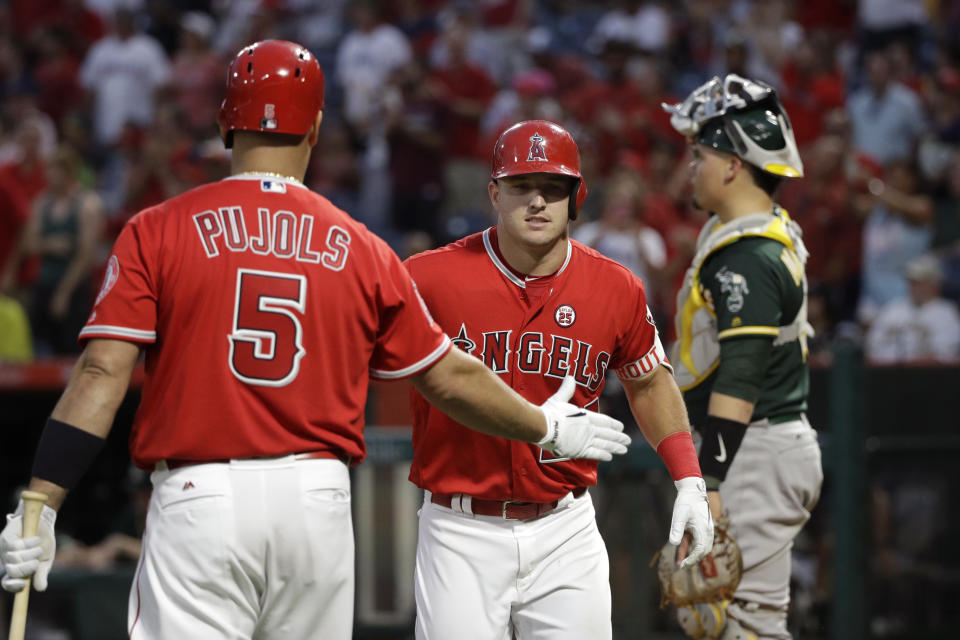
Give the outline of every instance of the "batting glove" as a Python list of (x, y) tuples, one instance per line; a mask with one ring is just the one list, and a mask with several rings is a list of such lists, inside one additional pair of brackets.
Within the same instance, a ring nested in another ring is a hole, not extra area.
[(585, 458), (606, 461), (611, 460), (614, 454), (625, 454), (631, 438), (623, 432), (623, 424), (619, 421), (599, 413), (587, 411), (568, 402), (575, 390), (575, 382), (573, 377), (568, 375), (564, 379), (558, 391), (540, 406), (547, 420), (547, 432), (545, 437), (535, 444), (559, 457), (570, 458)]
[(670, 544), (679, 545), (685, 530), (690, 530), (693, 537), (693, 547), (680, 566), (684, 568), (697, 564), (713, 548), (714, 530), (714, 522), (710, 513), (705, 484), (703, 478), (690, 476), (674, 481), (678, 491), (673, 510), (669, 540)]
[(7, 525), (0, 534), (0, 559), (6, 574), (2, 579), (2, 588), (9, 592), (20, 592), (26, 585), (26, 578), (33, 576), (33, 585), (36, 591), (45, 591), (47, 587), (47, 579), (53, 563), (56, 545), (54, 531), (57, 512), (45, 504), (42, 509), (37, 531), (38, 535), (28, 538), (22, 538), (22, 517), (24, 506), (21, 500), (15, 512), (7, 515)]

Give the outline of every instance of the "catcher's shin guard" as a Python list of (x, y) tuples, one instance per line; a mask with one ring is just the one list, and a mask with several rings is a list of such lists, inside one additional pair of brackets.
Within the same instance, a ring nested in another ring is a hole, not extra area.
[(753, 633), (747, 630), (734, 618), (728, 617), (725, 625), (722, 634), (718, 636), (718, 640), (758, 640), (758, 637)]
[(728, 599), (724, 601), (677, 606), (677, 619), (682, 629), (687, 635), (696, 640), (707, 638), (712, 639), (718, 639), (726, 627), (727, 621), (726, 609), (729, 604)]

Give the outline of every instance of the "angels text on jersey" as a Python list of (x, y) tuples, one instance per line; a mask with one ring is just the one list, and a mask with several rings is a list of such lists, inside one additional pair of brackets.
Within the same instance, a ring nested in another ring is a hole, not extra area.
[[(326, 238), (322, 247), (314, 247), (315, 218), (308, 214), (295, 214), (291, 211), (281, 210), (272, 211), (264, 207), (257, 207), (257, 228), (254, 232), (247, 229), (242, 206), (225, 206), (216, 211), (208, 210), (192, 215), (206, 256), (213, 259), (223, 251), (240, 252), (248, 251), (260, 255), (272, 255), (276, 257), (317, 264), (334, 271), (342, 270), (348, 257), (351, 238), (347, 230), (337, 225), (331, 225), (326, 231)], [(324, 230), (317, 230), (320, 236)]]
[[(515, 338), (513, 329), (481, 332), (478, 342), (470, 336), (465, 323), (461, 323), (459, 332), (451, 339), (453, 343), (467, 353), (475, 356), (496, 373), (509, 373), (512, 366), (522, 373), (562, 379), (570, 372), (578, 384), (595, 392), (602, 383), (612, 356), (606, 351), (597, 349), (590, 343), (571, 337), (527, 330)], [(642, 357), (618, 368), (616, 372), (621, 379), (631, 379), (644, 377), (666, 360), (658, 339), (649, 352)]]

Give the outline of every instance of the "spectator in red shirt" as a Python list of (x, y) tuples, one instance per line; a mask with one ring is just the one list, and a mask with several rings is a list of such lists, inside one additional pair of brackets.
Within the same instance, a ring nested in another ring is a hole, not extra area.
[(391, 217), (394, 228), (403, 231), (424, 230), (436, 239), (439, 235), (439, 214), (443, 193), (445, 154), (445, 139), (443, 133), (449, 112), (445, 104), (431, 92), (423, 70), (418, 64), (413, 63), (395, 73), (392, 97), (386, 101), (387, 139), (390, 149), (390, 168), (392, 187)]
[(212, 17), (200, 12), (188, 12), (181, 18), (180, 46), (172, 62), (171, 85), (177, 104), (184, 114), (186, 122), (191, 132), (200, 135), (208, 133), (216, 136), (216, 130), (212, 128), (216, 109), (222, 99), (223, 87), (223, 62), (218, 54), (211, 49), (210, 45), (216, 26)]
[(478, 148), (480, 122), (496, 92), (493, 82), (483, 69), (470, 63), (466, 56), (469, 34), (459, 25), (451, 28), (444, 36), (448, 49), (449, 60), (447, 64), (434, 70), (432, 75), (441, 98), (452, 111), (446, 129), (447, 153), (450, 158), (486, 158), (486, 153)]
[(152, 127), (138, 141), (138, 136), (131, 131), (133, 152), (126, 183), (126, 215), (121, 216), (123, 220), (113, 220), (112, 224), (123, 223), (129, 215), (179, 194), (202, 183), (205, 178), (204, 168), (199, 158), (194, 155), (193, 141), (186, 131), (183, 114), (171, 104), (162, 104), (157, 107), (156, 119)]
[(824, 115), (830, 110), (843, 107), (845, 103), (845, 77), (835, 62), (835, 43), (826, 31), (815, 31), (801, 41), (784, 66), (781, 73), (782, 87), (780, 93), (782, 103), (789, 113), (798, 145), (802, 147), (816, 140), (822, 132)]
[(443, 134), (445, 141), (444, 152), (448, 161), (445, 181), (447, 190), (446, 209), (454, 214), (466, 211), (484, 211), (488, 208), (486, 194), (475, 186), (487, 179), (486, 157), (488, 152), (480, 148), (480, 136), (481, 122), (497, 91), (495, 85), (484, 70), (468, 61), (467, 52), (470, 34), (461, 23), (456, 23), (442, 36), (447, 49), (448, 61), (443, 65), (435, 69), (431, 75), (433, 91), (445, 105), (449, 112)]
[(19, 185), (30, 203), (46, 186), (46, 161), (43, 156), (42, 141), (43, 135), (39, 122), (27, 121), (20, 126), (16, 135), (16, 156), (13, 161), (0, 166), (0, 174)]
[(861, 194), (860, 181), (865, 171), (850, 148), (850, 139), (837, 111), (826, 118), (828, 129), (809, 149), (806, 176), (802, 179), (785, 184), (780, 196), (780, 202), (800, 224), (804, 233), (804, 242), (811, 251), (806, 267), (811, 289), (816, 289), (823, 298), (828, 322), (831, 326), (841, 320), (854, 318), (862, 259), (863, 218), (870, 212), (859, 203)]
[(4, 174), (0, 172), (0, 293), (10, 292), (16, 285), (16, 265), (8, 265), (23, 227), (29, 215), (29, 208), (28, 199), (21, 186)]
[(34, 40), (34, 47), (37, 53), (37, 60), (33, 74), (38, 90), (38, 107), (51, 117), (56, 124), (60, 125), (64, 116), (82, 105), (84, 95), (78, 81), (79, 61), (69, 46), (71, 36), (62, 27), (51, 27), (39, 31)]
[(629, 113), (645, 99), (628, 75), (628, 66), (633, 50), (632, 44), (623, 40), (608, 40), (603, 46), (601, 57), (605, 73), (603, 79), (590, 83), (579, 92), (567, 95), (564, 106), (574, 114), (577, 120), (591, 128), (597, 148), (598, 172), (606, 177), (615, 168), (618, 153), (630, 147), (627, 137), (630, 118)]

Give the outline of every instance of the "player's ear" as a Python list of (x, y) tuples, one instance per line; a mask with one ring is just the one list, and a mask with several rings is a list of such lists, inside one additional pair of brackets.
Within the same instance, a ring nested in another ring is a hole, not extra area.
[(725, 184), (731, 182), (744, 167), (743, 161), (737, 156), (731, 154), (728, 158), (724, 179)]
[(492, 205), (496, 209), (499, 201), (500, 195), (499, 185), (496, 180), (491, 180), (488, 184), (488, 194)]
[(319, 138), (319, 130), (323, 116), (323, 110), (318, 111), (313, 125), (308, 133), (308, 141), (311, 148), (316, 145)]

